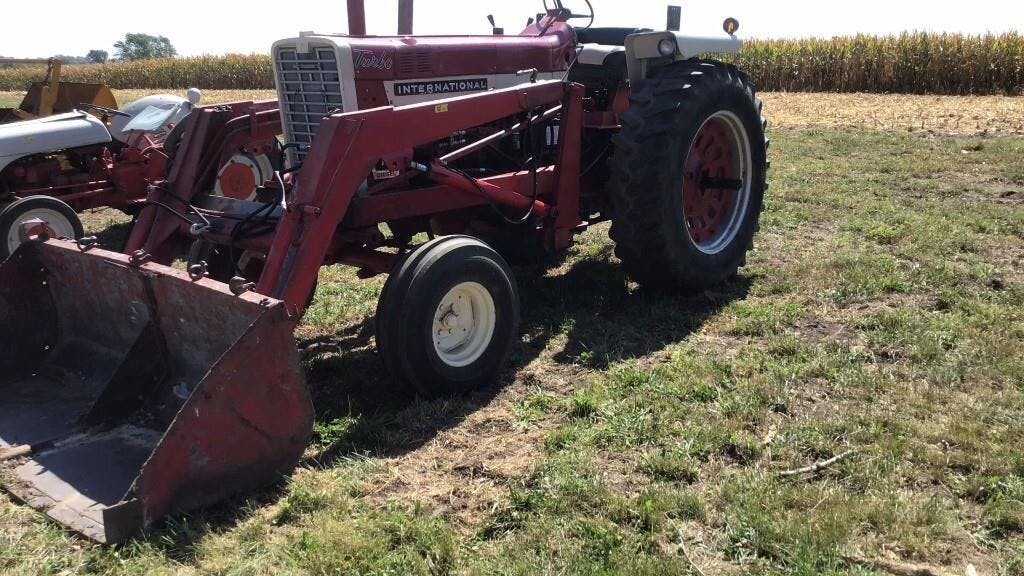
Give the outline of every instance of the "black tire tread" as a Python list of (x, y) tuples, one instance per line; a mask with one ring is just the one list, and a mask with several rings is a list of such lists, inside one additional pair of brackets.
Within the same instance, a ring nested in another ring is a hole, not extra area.
[[(609, 188), (614, 210), (610, 235), (616, 244), (616, 253), (630, 276), (645, 286), (700, 291), (719, 283), (735, 273), (735, 269), (718, 271), (681, 266), (664, 229), (677, 223), (664, 191), (673, 188), (676, 175), (667, 170), (650, 168), (669, 165), (674, 149), (665, 142), (677, 130), (682, 119), (700, 103), (712, 100), (712, 88), (723, 87), (744, 92), (759, 116), (762, 139), (766, 122), (762, 114), (763, 105), (747, 75), (731, 65), (709, 60), (692, 59), (656, 69), (653, 75), (634, 88), (629, 108), (621, 117), (622, 130), (613, 138), (614, 154), (610, 162), (611, 176)], [(752, 206), (757, 220), (763, 207), (763, 190), (752, 190), (752, 196), (758, 196)], [(759, 180), (765, 182), (766, 163)], [(745, 258), (739, 257), (736, 265), (742, 265)], [(765, 154), (769, 141), (764, 138)]]

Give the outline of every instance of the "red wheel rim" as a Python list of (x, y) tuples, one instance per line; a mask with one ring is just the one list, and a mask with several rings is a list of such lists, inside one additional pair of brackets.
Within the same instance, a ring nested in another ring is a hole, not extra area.
[(256, 177), (251, 167), (241, 163), (232, 162), (224, 168), (220, 176), (219, 181), (223, 195), (230, 198), (242, 200), (247, 200), (251, 198), (255, 192), (257, 184)]
[(689, 235), (697, 246), (703, 248), (716, 243), (728, 230), (732, 214), (737, 186), (730, 184), (741, 178), (735, 156), (734, 136), (728, 124), (721, 119), (713, 117), (707, 121), (697, 133), (685, 161), (683, 191), (683, 214)]

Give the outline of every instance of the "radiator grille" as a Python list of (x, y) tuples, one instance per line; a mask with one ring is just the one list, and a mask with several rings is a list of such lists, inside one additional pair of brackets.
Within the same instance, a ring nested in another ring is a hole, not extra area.
[(342, 108), (342, 88), (336, 53), (333, 48), (313, 48), (310, 53), (299, 53), (295, 48), (279, 48), (275, 64), (278, 77), (280, 103), (288, 140), (303, 146), (291, 153), (294, 162), (303, 162), (309, 146), (313, 141), (321, 120), (332, 112)]

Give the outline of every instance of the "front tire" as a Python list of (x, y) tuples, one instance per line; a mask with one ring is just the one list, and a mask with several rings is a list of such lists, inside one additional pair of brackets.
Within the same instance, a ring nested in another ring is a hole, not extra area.
[(19, 235), (19, 228), (22, 223), (35, 218), (45, 221), (59, 237), (76, 240), (84, 237), (84, 228), (77, 214), (70, 206), (58, 199), (46, 196), (33, 196), (15, 201), (0, 212), (0, 261), (4, 261), (11, 256), (21, 243)]
[(628, 111), (622, 115), (622, 131), (615, 137), (610, 194), (614, 209), (611, 235), (616, 244), (616, 252), (630, 276), (645, 286), (696, 292), (710, 288), (734, 276), (752, 245), (763, 203), (767, 164), (762, 106), (750, 81), (733, 66), (713, 61), (688, 60), (660, 68), (635, 88)]
[(377, 311), (377, 346), (388, 370), (397, 381), (424, 397), (436, 397), (465, 393), (492, 383), (505, 363), (518, 334), (520, 303), (513, 275), (502, 257), (481, 241), (468, 236), (447, 236), (428, 242), (407, 256), (393, 271), (382, 292)]

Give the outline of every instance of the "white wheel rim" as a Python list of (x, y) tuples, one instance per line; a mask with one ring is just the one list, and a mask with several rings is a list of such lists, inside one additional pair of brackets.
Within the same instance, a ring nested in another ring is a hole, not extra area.
[(431, 336), (436, 354), (446, 364), (453, 367), (465, 367), (478, 360), (484, 353), (492, 341), (496, 324), (496, 308), (493, 297), (483, 285), (475, 282), (464, 282), (451, 289), (441, 300), (434, 314)]
[(13, 253), (21, 244), (19, 233), (20, 228), (23, 223), (36, 218), (40, 219), (46, 222), (50, 227), (59, 237), (70, 238), (75, 238), (75, 228), (71, 221), (61, 213), (57, 211), (45, 208), (38, 208), (29, 210), (19, 216), (11, 227), (7, 231), (7, 238), (6, 238), (8, 253)]

